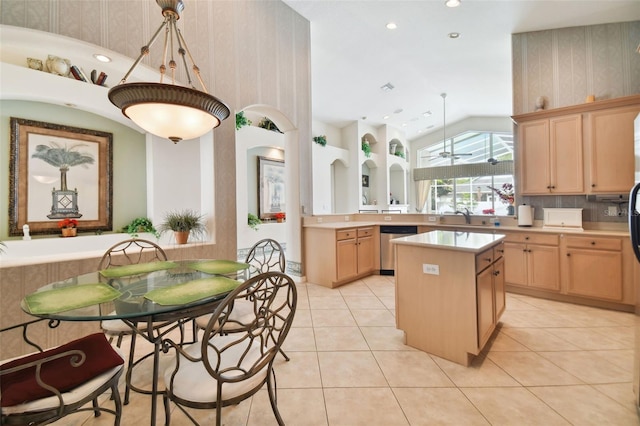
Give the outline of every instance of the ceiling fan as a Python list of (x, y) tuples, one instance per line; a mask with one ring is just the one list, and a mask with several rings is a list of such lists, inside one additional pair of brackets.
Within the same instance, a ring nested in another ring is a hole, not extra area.
[[(454, 159), (458, 159), (462, 156), (470, 156), (474, 154), (470, 153), (453, 153), (453, 139), (451, 142), (451, 151), (443, 151), (437, 154), (433, 154), (427, 158), (435, 158)], [(443, 100), (443, 141), (445, 148), (447, 143), (446, 134), (446, 98), (447, 94), (442, 92), (440, 96), (441, 96)]]

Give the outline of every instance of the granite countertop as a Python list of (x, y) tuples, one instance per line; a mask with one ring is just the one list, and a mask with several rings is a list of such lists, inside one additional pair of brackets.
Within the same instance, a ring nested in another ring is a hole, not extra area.
[(419, 247), (445, 249), (478, 253), (492, 246), (501, 241), (506, 237), (502, 234), (452, 231), (435, 230), (430, 232), (397, 238), (391, 240), (392, 244), (419, 246)]

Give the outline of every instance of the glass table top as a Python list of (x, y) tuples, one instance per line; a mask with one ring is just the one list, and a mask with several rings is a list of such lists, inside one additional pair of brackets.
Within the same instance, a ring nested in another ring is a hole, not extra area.
[(185, 260), (181, 261), (155, 262), (108, 269), (103, 271), (96, 271), (45, 285), (22, 300), (21, 307), (24, 311), (32, 315), (45, 318), (76, 321), (144, 318), (164, 313), (193, 309), (222, 299), (242, 282), (260, 272), (257, 268), (244, 263), (225, 260)]

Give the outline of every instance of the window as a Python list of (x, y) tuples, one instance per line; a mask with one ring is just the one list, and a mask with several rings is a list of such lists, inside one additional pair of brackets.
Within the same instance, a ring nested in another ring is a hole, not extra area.
[(431, 184), (422, 186), (428, 193), (423, 212), (440, 214), (451, 213), (467, 208), (474, 214), (487, 214), (508, 215), (508, 204), (502, 202), (499, 196), (491, 188), (502, 189), (504, 184), (513, 184), (513, 135), (508, 133), (466, 132), (418, 151), (418, 168), (414, 170), (414, 180), (428, 180)]

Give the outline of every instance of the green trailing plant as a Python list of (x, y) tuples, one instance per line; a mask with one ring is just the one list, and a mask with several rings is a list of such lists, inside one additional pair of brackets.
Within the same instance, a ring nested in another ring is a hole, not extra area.
[(160, 238), (160, 234), (153, 225), (151, 220), (145, 217), (139, 217), (132, 220), (128, 225), (123, 228), (123, 231), (129, 234), (136, 239), (138, 237), (138, 233), (145, 232), (153, 234), (156, 238)]
[(256, 230), (257, 232), (258, 228), (258, 225), (262, 224), (262, 221), (255, 215), (251, 213), (248, 213), (248, 218), (247, 223), (250, 228)]
[(319, 135), (321, 136), (317, 136), (313, 137), (313, 141), (318, 144), (322, 146), (325, 146), (327, 143), (326, 136), (324, 135)]
[(241, 128), (252, 124), (251, 120), (244, 116), (244, 111), (239, 111), (241, 112), (236, 113), (236, 130), (238, 130)]
[(398, 149), (395, 153), (395, 156), (402, 157), (400, 158), (405, 158), (405, 155), (403, 151), (399, 150)]
[(190, 235), (194, 237), (198, 237), (202, 236), (206, 233), (206, 229), (204, 221), (204, 216), (190, 209), (186, 209), (178, 211), (172, 211), (165, 214), (163, 221), (159, 226), (160, 234), (169, 231), (179, 232), (190, 231)]
[(368, 144), (364, 138), (361, 144), (361, 148), (367, 158), (370, 157), (371, 153), (371, 148), (369, 144), (369, 142)]
[(4, 249), (6, 248), (6, 244), (2, 241), (0, 241), (0, 255), (2, 252), (3, 254), (5, 250)]

